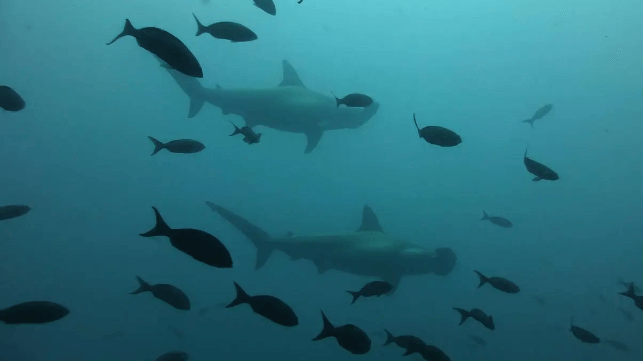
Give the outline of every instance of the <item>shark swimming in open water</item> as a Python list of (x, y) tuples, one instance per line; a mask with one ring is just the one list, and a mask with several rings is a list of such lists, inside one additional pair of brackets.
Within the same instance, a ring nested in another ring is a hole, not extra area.
[(188, 96), (190, 100), (189, 118), (196, 116), (206, 102), (211, 104), (221, 109), (224, 115), (233, 114), (243, 117), (247, 126), (252, 127), (260, 125), (287, 132), (304, 134), (307, 138), (306, 154), (311, 152), (317, 145), (321, 139), (324, 131), (340, 129), (355, 129), (367, 122), (379, 110), (379, 103), (375, 102), (370, 106), (365, 108), (337, 108), (335, 98), (308, 89), (301, 80), (289, 61), (283, 60), (283, 80), (277, 87), (258, 89), (225, 89), (219, 86), (214, 89), (202, 86), (198, 79), (188, 77), (179, 72), (164, 66), (180, 87)]
[(217, 213), (247, 237), (257, 247), (256, 269), (263, 267), (272, 253), (277, 250), (286, 253), (292, 260), (305, 259), (312, 261), (320, 274), (332, 269), (357, 275), (378, 277), (394, 286), (391, 293), (395, 291), (402, 277), (408, 275), (420, 275), (433, 273), (443, 276), (447, 275), (455, 268), (456, 256), (452, 249), (448, 248), (431, 249), (392, 237), (384, 232), (375, 214), (368, 205), (364, 205), (361, 226), (353, 232), (305, 236), (293, 235), (286, 237), (272, 237), (262, 229), (240, 216), (212, 202), (206, 202), (212, 211)]

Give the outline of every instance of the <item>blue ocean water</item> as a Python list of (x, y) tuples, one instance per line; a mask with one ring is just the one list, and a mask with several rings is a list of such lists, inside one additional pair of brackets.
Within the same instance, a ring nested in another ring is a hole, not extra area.
[[(16, 89), (28, 102), (24, 112), (0, 112), (0, 204), (27, 204), (33, 208), (29, 215), (0, 223), (0, 309), (27, 300), (46, 299), (67, 305), (71, 315), (55, 323), (37, 326), (0, 325), (0, 360), (152, 360), (170, 350), (185, 350), (192, 360), (306, 359), (310, 360), (397, 359), (403, 351), (392, 346), (382, 347), (384, 327), (395, 334), (413, 334), (444, 350), (454, 360), (641, 360), (642, 312), (623, 296), (617, 278), (642, 283), (641, 160), (643, 117), (641, 2), (629, 0), (607, 2), (549, 1), (356, 1), (276, 0), (278, 16), (272, 17), (254, 7), (251, 0), (173, 1), (2, 1), (0, 7), (0, 83)], [(198, 58), (204, 70), (203, 84), (209, 87), (273, 87), (280, 83), (284, 58), (294, 66), (306, 86), (324, 94), (367, 93), (381, 104), (376, 116), (357, 129), (327, 131), (314, 152), (305, 155), (306, 136), (261, 127), (262, 143), (250, 146), (231, 136), (230, 120), (243, 125), (243, 120), (207, 104), (196, 118), (187, 119), (188, 99), (153, 57), (129, 38), (105, 46), (121, 29), (126, 17), (137, 27), (158, 26), (178, 36)], [(431, 275), (405, 277), (392, 297), (362, 299), (352, 307), (346, 289), (358, 289), (371, 279), (335, 271), (318, 275), (312, 263), (275, 253), (264, 268), (254, 272), (256, 250), (246, 238), (205, 206), (207, 199), (230, 208), (274, 235), (353, 231), (360, 225), (362, 205), (370, 204), (388, 234), (428, 247), (451, 247), (458, 256), (456, 268), (446, 277)], [(157, 206), (170, 226), (199, 228), (216, 235), (230, 250), (236, 263), (232, 270), (213, 269), (173, 250), (166, 238), (141, 238), (154, 222), (151, 206)], [(288, 302), (299, 315), (299, 327), (282, 329), (252, 313), (246, 305), (226, 310), (220, 305), (234, 299), (233, 279), (251, 294), (271, 293)], [(356, 323), (372, 336), (374, 349), (365, 356), (352, 356), (331, 340), (310, 342), (322, 328), (321, 308), (335, 324)], [(204, 23), (238, 20), (260, 35), (256, 42), (238, 44), (197, 36), (192, 12)], [(188, 313), (175, 310), (148, 295), (128, 295), (137, 287), (136, 274), (151, 283), (173, 283), (189, 294), (193, 307)], [(411, 117), (416, 112), (420, 124), (445, 126), (461, 135), (464, 142), (455, 148), (438, 148), (418, 139)], [(186, 156), (164, 152), (150, 157), (153, 147), (147, 135), (164, 140), (194, 138), (206, 144), (205, 152)], [(631, 345), (629, 355), (605, 345), (583, 345), (568, 332), (570, 319), (602, 337)], [(556, 182), (532, 182), (521, 159), (528, 144), (530, 156), (556, 170), (562, 178)], [(487, 286), (480, 289), (473, 270), (509, 278), (520, 285), (522, 293), (507, 296)], [(470, 320), (458, 327), (459, 316), (451, 307), (480, 308), (494, 316), (497, 330), (491, 331)], [(515, 227), (507, 230), (479, 221), (483, 210), (510, 218)], [(546, 103), (554, 103), (554, 110), (532, 127), (520, 122)], [(486, 347), (473, 347), (468, 335), (484, 337)], [(546, 299), (546, 306), (534, 302), (533, 294)], [(622, 308), (634, 315), (633, 321), (623, 317)]]

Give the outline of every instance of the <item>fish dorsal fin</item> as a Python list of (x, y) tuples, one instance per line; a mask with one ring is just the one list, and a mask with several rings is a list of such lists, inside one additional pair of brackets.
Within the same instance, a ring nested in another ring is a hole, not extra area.
[(362, 222), (358, 232), (371, 231), (381, 232), (384, 233), (384, 232), (374, 212), (370, 206), (364, 205), (362, 218)]
[(279, 86), (295, 86), (299, 87), (306, 88), (293, 66), (286, 60), (282, 60), (283, 68), (283, 79)]

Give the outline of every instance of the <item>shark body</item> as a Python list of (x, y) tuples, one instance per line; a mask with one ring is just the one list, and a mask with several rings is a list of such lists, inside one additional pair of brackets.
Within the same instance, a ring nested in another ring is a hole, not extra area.
[(282, 131), (303, 134), (307, 136), (307, 145), (304, 153), (310, 153), (317, 145), (321, 139), (324, 131), (330, 130), (358, 128), (369, 120), (379, 110), (379, 103), (375, 102), (367, 108), (336, 108), (336, 102), (334, 98), (308, 89), (303, 83), (289, 61), (283, 60), (283, 79), (279, 86), (273, 88), (253, 89), (225, 89), (218, 86), (214, 89), (202, 86), (198, 79), (188, 77), (172, 69), (166, 69), (190, 99), (189, 118), (195, 117), (206, 102), (211, 104), (221, 109), (224, 115), (233, 114), (243, 117), (247, 126), (252, 127), (260, 125)]
[(441, 248), (431, 249), (392, 237), (384, 232), (375, 214), (369, 206), (364, 206), (361, 226), (357, 231), (353, 232), (304, 236), (291, 235), (281, 238), (274, 238), (257, 226), (238, 215), (212, 202), (206, 202), (212, 211), (217, 213), (247, 237), (257, 248), (256, 270), (264, 266), (272, 252), (277, 250), (286, 253), (292, 260), (305, 259), (312, 261), (320, 274), (332, 269), (362, 276), (378, 277), (394, 286), (392, 293), (399, 284), (403, 276), (428, 274), (432, 273), (443, 276), (447, 275), (455, 268), (456, 254), (449, 248)]

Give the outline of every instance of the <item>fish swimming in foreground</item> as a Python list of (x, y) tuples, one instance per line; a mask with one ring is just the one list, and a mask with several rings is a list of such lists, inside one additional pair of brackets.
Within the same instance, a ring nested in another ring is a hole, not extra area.
[[(617, 281), (617, 284), (621, 285), (626, 288), (628, 288), (632, 282), (627, 282), (623, 280), (623, 279), (619, 277)], [(641, 292), (641, 290), (639, 287), (635, 286), (634, 285), (634, 290), (637, 294)]]
[(16, 218), (25, 215), (32, 209), (28, 206), (24, 205), (7, 205), (5, 206), (0, 206), (0, 221), (5, 220)]
[(130, 19), (126, 19), (124, 30), (110, 42), (106, 45), (111, 45), (117, 40), (125, 36), (133, 36), (136, 40), (139, 46), (155, 55), (166, 63), (172, 68), (188, 76), (199, 78), (203, 78), (203, 71), (198, 61), (191, 51), (178, 38), (166, 31), (155, 27), (148, 27), (139, 29), (135, 29), (129, 20)]
[(361, 297), (370, 297), (374, 296), (379, 297), (391, 291), (393, 287), (390, 283), (383, 281), (374, 281), (369, 283), (364, 286), (358, 291), (346, 291), (353, 296), (352, 305)]
[(219, 39), (228, 40), (234, 43), (252, 41), (258, 39), (257, 35), (250, 29), (240, 24), (233, 22), (222, 22), (214, 23), (206, 27), (199, 20), (193, 13), (198, 28), (195, 36), (199, 36), (204, 33), (208, 33), (213, 37)]
[(313, 341), (321, 340), (330, 337), (334, 337), (340, 346), (353, 354), (365, 354), (369, 352), (371, 347), (371, 341), (367, 334), (363, 330), (356, 326), (351, 324), (344, 325), (337, 327), (333, 326), (322, 311), (323, 324), (323, 328), (319, 335), (314, 338)]
[(628, 353), (631, 351), (631, 348), (627, 345), (619, 341), (614, 340), (604, 339), (603, 342), (609, 345), (615, 349), (623, 352)]
[(23, 98), (13, 89), (7, 86), (0, 86), (0, 108), (9, 111), (15, 112), (24, 109), (26, 104)]
[(527, 123), (529, 123), (533, 128), (533, 123), (537, 120), (541, 119), (542, 118), (546, 115), (553, 109), (553, 105), (551, 104), (546, 104), (546, 105), (537, 110), (530, 119), (523, 120), (522, 122)]
[(333, 94), (336, 100), (337, 108), (342, 104), (348, 107), (367, 107), (373, 104), (373, 99), (366, 95), (357, 93), (353, 93), (348, 95), (343, 98), (339, 98)]
[(188, 139), (173, 140), (167, 143), (163, 143), (152, 137), (148, 136), (149, 139), (154, 143), (155, 149), (151, 155), (157, 154), (160, 150), (165, 149), (172, 153), (189, 154), (193, 153), (197, 153), (205, 149), (205, 146), (201, 143), (197, 141)]
[(293, 309), (281, 300), (273, 296), (265, 295), (249, 296), (235, 281), (236, 297), (226, 308), (234, 307), (243, 304), (249, 304), (254, 312), (270, 320), (275, 323), (288, 327), (293, 327), (298, 325), (298, 318)]
[(9, 324), (42, 324), (56, 321), (68, 315), (70, 311), (65, 307), (56, 303), (45, 301), (33, 301), (19, 304), (0, 310), (0, 321)]
[(190, 310), (190, 302), (188, 297), (181, 290), (174, 286), (167, 284), (161, 284), (151, 285), (136, 275), (136, 277), (140, 285), (138, 289), (129, 294), (139, 294), (145, 292), (152, 292), (153, 296), (175, 308), (181, 310)]
[(173, 351), (164, 354), (160, 356), (155, 360), (158, 361), (187, 361), (189, 358), (189, 354), (185, 352), (179, 351)]
[(519, 286), (507, 279), (499, 277), (487, 277), (483, 275), (483, 274), (479, 272), (474, 270), (475, 273), (479, 276), (480, 282), (478, 288), (482, 287), (484, 284), (488, 283), (494, 288), (506, 293), (518, 293), (520, 290)]
[(495, 330), (495, 325), (492, 316), (488, 316), (485, 312), (479, 309), (475, 308), (470, 311), (465, 310), (460, 308), (452, 308), (459, 312), (461, 316), (461, 320), (459, 325), (461, 325), (470, 317), (474, 319), (479, 322), (487, 328), (491, 330)]
[(431, 345), (425, 345), (419, 352), (422, 357), (427, 361), (451, 361), (447, 354), (439, 348), (435, 346)]
[(573, 317), (570, 322), (570, 330), (574, 336), (575, 337), (579, 340), (585, 343), (596, 344), (600, 343), (600, 339), (592, 333), (589, 331), (574, 325), (573, 322)]
[(273, 0), (253, 0), (256, 7), (271, 15), (276, 15), (276, 7)]
[(392, 343), (394, 343), (401, 348), (405, 349), (405, 353), (401, 356), (407, 356), (416, 353), (420, 353), (426, 345), (424, 341), (419, 338), (415, 336), (409, 335), (395, 336), (385, 329), (386, 337), (386, 342), (381, 346), (386, 346)]
[(456, 133), (450, 130), (443, 127), (437, 126), (427, 126), (421, 129), (418, 126), (415, 113), (414, 112), (413, 117), (420, 138), (424, 139), (426, 142), (443, 147), (451, 147), (459, 145), (462, 141), (461, 137)]
[(558, 174), (554, 171), (548, 167), (542, 164), (527, 157), (528, 147), (524, 154), (524, 163), (528, 172), (534, 175), (533, 181), (547, 180), (554, 181), (558, 180), (559, 178)]
[(259, 143), (262, 135), (262, 133), (257, 133), (248, 126), (245, 126), (241, 128), (237, 127), (234, 123), (231, 122), (235, 129), (233, 133), (229, 136), (234, 136), (238, 134), (240, 134), (244, 135), (243, 141), (250, 145), (253, 144)]
[(484, 210), (483, 212), (483, 216), (480, 221), (484, 221), (487, 220), (496, 225), (505, 228), (512, 228), (513, 225), (512, 222), (505, 218), (497, 216), (489, 216)]
[(152, 207), (154, 211), (156, 219), (156, 223), (153, 229), (139, 236), (146, 237), (164, 236), (169, 238), (172, 246), (190, 256), (196, 260), (217, 268), (232, 268), (233, 262), (230, 253), (220, 240), (212, 235), (201, 230), (187, 228), (183, 229), (173, 229), (169, 227), (155, 207)]
[(635, 286), (633, 282), (632, 281), (629, 285), (628, 290), (624, 292), (620, 292), (619, 294), (625, 296), (634, 300), (635, 304), (636, 307), (642, 310), (643, 310), (643, 296), (640, 296), (636, 294), (635, 290)]

